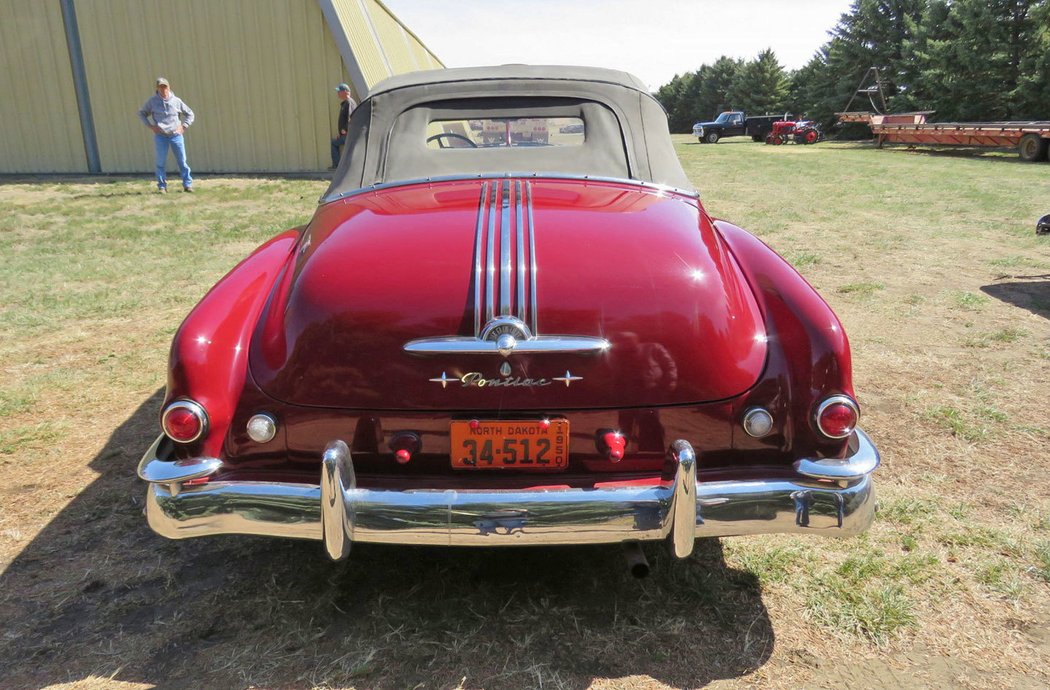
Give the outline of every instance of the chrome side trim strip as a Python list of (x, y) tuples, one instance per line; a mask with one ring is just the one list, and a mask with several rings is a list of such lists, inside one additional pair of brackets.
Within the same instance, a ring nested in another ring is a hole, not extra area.
[(793, 463), (795, 471), (804, 476), (817, 479), (826, 479), (842, 481), (850, 481), (858, 479), (875, 471), (881, 465), (881, 459), (877, 449), (869, 437), (859, 428), (855, 428), (848, 445), (848, 457), (843, 459), (813, 458), (802, 458)]
[(538, 316), (537, 293), (537, 264), (535, 251), (535, 235), (531, 183), (526, 180), (525, 184), (529, 239), (530, 277), (529, 321), (532, 333), (538, 333), (537, 324)]
[[(874, 517), (875, 496), (870, 473), (844, 487), (805, 478), (707, 482), (696, 482), (695, 453), (686, 441), (673, 442), (668, 458), (674, 465), (674, 480), (654, 485), (608, 488), (516, 491), (482, 490), (370, 490), (356, 486), (351, 455), (344, 442), (335, 441), (326, 448), (320, 486), (261, 482), (214, 482), (186, 487), (176, 495), (160, 484), (149, 485), (146, 514), (150, 525), (159, 535), (175, 539), (218, 534), (247, 534), (322, 540), (330, 556), (345, 557), (353, 541), (378, 543), (493, 546), (500, 545), (590, 544), (670, 538), (677, 555), (688, 555), (696, 537), (791, 533), (825, 536), (851, 536), (868, 529)], [(865, 437), (860, 437), (858, 452), (867, 454)]]
[(475, 283), (474, 308), (474, 332), (476, 336), (480, 334), (481, 326), (482, 296), (482, 243), (486, 208), (488, 203), (490, 186), (484, 183), (481, 188), (476, 228), (475, 251), (475, 273), (474, 277)]
[(511, 185), (508, 181), (502, 183), (501, 203), (500, 238), (500, 315), (510, 315), (512, 294), (511, 290), (512, 270), (511, 211)]
[(322, 196), (318, 203), (325, 204), (363, 194), (404, 186), (455, 181), (502, 179), (506, 178), (543, 179), (588, 182), (611, 183), (633, 186), (661, 193), (675, 194), (695, 199), (699, 199), (699, 193), (694, 190), (688, 190), (646, 181), (606, 176), (575, 175), (563, 173), (528, 171), (517, 171), (519, 172), (465, 174), (426, 177), (379, 183), (331, 195)]
[[(587, 336), (539, 336), (526, 340), (516, 341), (513, 348), (513, 354), (532, 353), (573, 353), (582, 354), (599, 353), (608, 350), (611, 345), (607, 339)], [(501, 354), (496, 341), (487, 341), (469, 337), (449, 336), (414, 340), (404, 344), (403, 349), (407, 352), (415, 354)]]

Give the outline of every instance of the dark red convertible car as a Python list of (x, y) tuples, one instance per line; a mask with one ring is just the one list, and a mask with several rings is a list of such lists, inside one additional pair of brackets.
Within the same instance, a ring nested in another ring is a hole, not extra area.
[(321, 540), (332, 559), (345, 558), (353, 542), (479, 546), (620, 543), (667, 539), (676, 555), (686, 557), (698, 537), (783, 532), (845, 537), (866, 530), (875, 514), (871, 475), (880, 462), (877, 450), (859, 427), (847, 337), (832, 310), (786, 262), (750, 233), (707, 215), (674, 153), (664, 112), (639, 80), (621, 72), (590, 68), (509, 66), (442, 70), (394, 77), (381, 83), (353, 114), (344, 159), (310, 223), (272, 238), (223, 278), (187, 317), (173, 341), (159, 436), (137, 471), (149, 484), (146, 515), (156, 533), (174, 539), (229, 533)]

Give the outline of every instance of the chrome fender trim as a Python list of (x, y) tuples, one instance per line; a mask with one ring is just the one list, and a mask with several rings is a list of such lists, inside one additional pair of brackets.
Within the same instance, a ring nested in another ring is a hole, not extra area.
[(874, 472), (879, 466), (881, 462), (880, 456), (872, 440), (858, 427), (850, 438), (848, 445), (848, 457), (841, 459), (823, 459), (803, 458), (795, 461), (793, 465), (796, 472), (807, 477), (848, 482), (860, 479)]
[(179, 483), (211, 475), (219, 470), (222, 465), (222, 461), (216, 458), (206, 457), (199, 457), (182, 460), (160, 460), (162, 445), (171, 446), (171, 442), (166, 436), (160, 435), (142, 457), (137, 469), (137, 475), (146, 482), (172, 485), (177, 493)]

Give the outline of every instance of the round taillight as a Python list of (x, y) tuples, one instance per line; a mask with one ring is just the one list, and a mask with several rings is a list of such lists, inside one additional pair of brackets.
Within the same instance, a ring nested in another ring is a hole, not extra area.
[(266, 443), (273, 439), (276, 433), (277, 428), (275, 420), (267, 414), (259, 413), (252, 416), (248, 421), (246, 430), (249, 437), (254, 441), (258, 443)]
[(198, 439), (205, 433), (207, 426), (207, 415), (204, 409), (196, 402), (189, 400), (181, 400), (170, 404), (163, 412), (161, 422), (164, 433), (172, 440), (181, 443), (189, 443)]
[(768, 435), (772, 432), (774, 425), (774, 421), (770, 413), (766, 409), (756, 407), (750, 409), (745, 412), (742, 422), (745, 432), (749, 435), (756, 438), (762, 438)]
[(826, 437), (834, 439), (843, 439), (851, 435), (859, 420), (859, 410), (855, 401), (844, 395), (830, 396), (819, 405), (816, 415), (816, 422), (818, 430)]

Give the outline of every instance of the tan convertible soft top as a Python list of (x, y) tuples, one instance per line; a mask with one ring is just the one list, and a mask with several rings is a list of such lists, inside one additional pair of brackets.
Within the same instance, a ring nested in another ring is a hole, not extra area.
[[(343, 160), (322, 200), (329, 200), (374, 185), (420, 179), (475, 175), (523, 174), (587, 176), (635, 180), (692, 191), (671, 144), (665, 112), (639, 79), (621, 71), (584, 67), (509, 65), (424, 71), (396, 76), (380, 82), (352, 114)], [(438, 150), (426, 147), (426, 125), (436, 120), (482, 119), (488, 117), (572, 117), (584, 120), (587, 134), (582, 145), (570, 147), (544, 146)]]

